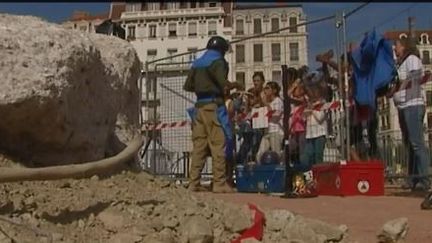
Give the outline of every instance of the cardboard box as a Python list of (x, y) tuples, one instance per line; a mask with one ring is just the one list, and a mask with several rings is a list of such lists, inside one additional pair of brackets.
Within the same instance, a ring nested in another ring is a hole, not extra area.
[(384, 195), (384, 165), (382, 161), (374, 160), (376, 161), (354, 162), (351, 161), (339, 163), (326, 163), (314, 165), (312, 170), (314, 179), (316, 181), (317, 191), (319, 195), (348, 196), (356, 195), (379, 196)]

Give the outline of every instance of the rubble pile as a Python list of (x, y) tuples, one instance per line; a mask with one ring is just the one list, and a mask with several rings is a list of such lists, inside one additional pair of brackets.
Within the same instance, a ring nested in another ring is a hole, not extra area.
[(137, 82), (140, 74), (140, 62), (134, 48), (127, 42), (118, 38), (66, 29), (59, 25), (46, 22), (36, 17), (0, 14), (0, 72), (1, 76), (0, 91), (0, 149), (32, 166), (42, 166), (99, 160), (119, 152), (125, 147), (125, 142), (129, 141), (136, 134), (139, 118), (139, 95)]
[[(14, 183), (0, 184), (0, 215), (20, 224), (18, 225), (0, 219), (0, 237), (18, 242), (79, 242), (143, 242), (147, 243), (158, 242), (164, 243), (189, 242), (216, 242), (225, 243), (240, 236), (241, 232), (253, 224), (251, 211), (246, 205), (242, 207), (196, 194), (192, 194), (182, 186), (159, 179), (144, 173), (122, 172), (124, 173), (107, 178), (93, 177), (89, 179)], [(346, 233), (346, 228), (328, 225), (320, 221), (305, 218), (285, 210), (264, 210), (266, 221), (263, 242), (342, 242)]]

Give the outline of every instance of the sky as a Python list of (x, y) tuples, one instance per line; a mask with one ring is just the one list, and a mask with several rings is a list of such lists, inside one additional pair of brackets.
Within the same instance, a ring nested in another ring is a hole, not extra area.
[[(432, 3), (382, 3), (370, 3), (347, 19), (346, 35), (348, 41), (361, 42), (364, 33), (371, 30), (375, 27), (379, 34), (389, 30), (402, 30), (408, 28), (407, 18), (410, 16), (416, 17), (414, 29), (432, 29)], [(83, 2), (53, 3), (55, 2), (39, 3), (34, 2), (28, 3), (10, 3), (2, 2), (0, 5), (0, 13), (7, 13), (25, 15), (33, 15), (41, 17), (51, 22), (61, 23), (69, 18), (74, 10), (80, 10), (87, 11), (93, 14), (97, 14), (105, 12), (109, 10), (109, 2), (99, 2), (95, 3)], [(308, 54), (309, 64), (312, 68), (316, 68), (315, 56), (319, 53), (330, 49), (334, 49), (336, 45), (336, 33), (334, 20), (330, 20), (325, 22), (309, 25), (307, 26), (308, 38)], [(362, 2), (341, 2), (321, 3), (302, 2), (303, 10), (307, 17), (307, 21), (313, 20), (319, 18), (332, 15), (339, 11), (348, 11), (360, 5)]]

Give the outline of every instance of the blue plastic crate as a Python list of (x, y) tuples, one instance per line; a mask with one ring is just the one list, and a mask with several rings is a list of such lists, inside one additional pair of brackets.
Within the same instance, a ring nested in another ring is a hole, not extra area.
[(280, 193), (285, 192), (285, 165), (275, 164), (269, 165), (260, 165), (248, 166), (238, 165), (236, 168), (236, 184), (238, 192), (253, 192), (276, 193)]

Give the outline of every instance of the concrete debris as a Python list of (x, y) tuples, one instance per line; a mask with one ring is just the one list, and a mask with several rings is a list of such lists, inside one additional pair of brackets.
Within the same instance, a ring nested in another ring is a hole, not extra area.
[(214, 238), (212, 229), (209, 223), (204, 217), (200, 216), (193, 216), (193, 217), (186, 219), (186, 221), (181, 224), (182, 226), (182, 235), (181, 242), (186, 243), (209, 243), (213, 242)]
[(0, 14), (0, 70), (1, 77), (0, 92), (0, 148), (9, 154), (19, 158), (24, 162), (32, 161), (32, 166), (64, 164), (97, 160), (121, 151), (125, 147), (124, 143), (137, 134), (139, 96), (137, 81), (140, 74), (140, 62), (132, 45), (119, 38), (96, 34), (87, 34), (65, 29), (59, 25), (46, 22), (37, 17)]
[(385, 223), (380, 231), (377, 236), (380, 243), (400, 243), (404, 242), (404, 240), (408, 232), (409, 227), (408, 226), (408, 219), (404, 217), (392, 220)]

